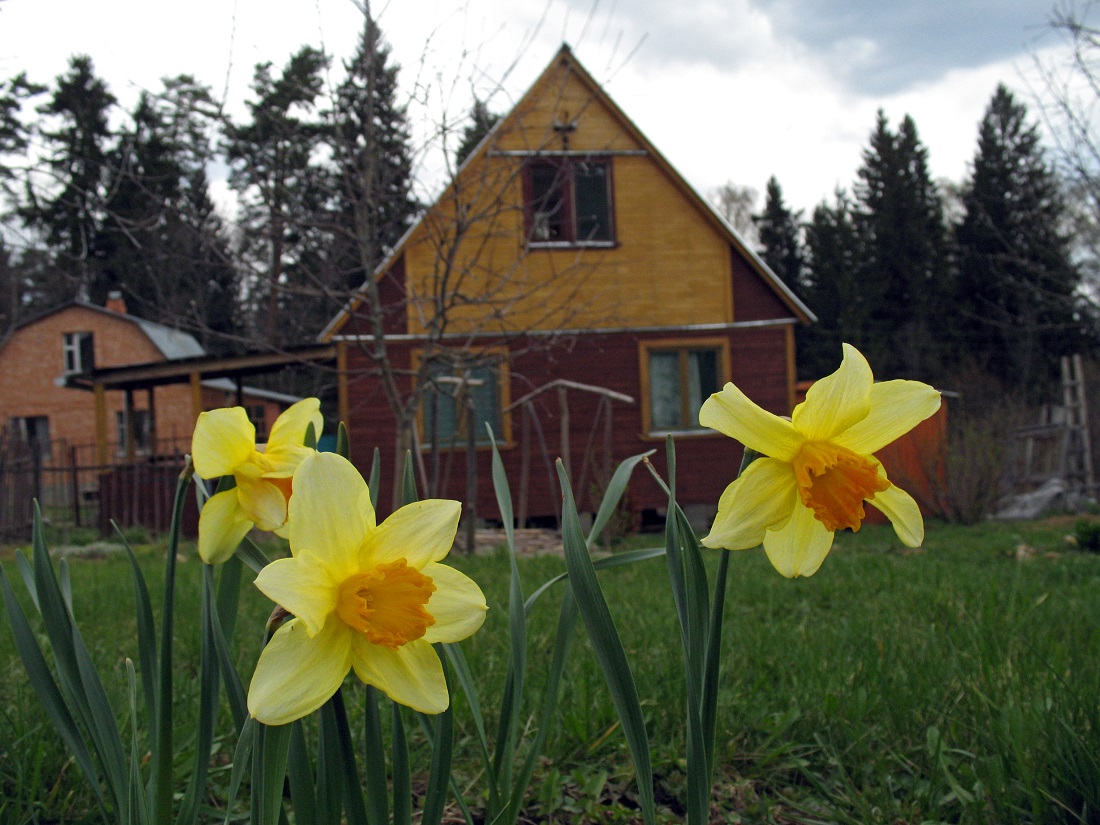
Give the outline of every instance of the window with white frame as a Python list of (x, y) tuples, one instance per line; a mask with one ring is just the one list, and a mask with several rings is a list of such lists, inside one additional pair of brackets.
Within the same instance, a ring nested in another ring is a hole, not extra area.
[(94, 369), (95, 365), (94, 352), (94, 337), (92, 332), (85, 331), (63, 333), (63, 367), (65, 373), (73, 373), (82, 372)]

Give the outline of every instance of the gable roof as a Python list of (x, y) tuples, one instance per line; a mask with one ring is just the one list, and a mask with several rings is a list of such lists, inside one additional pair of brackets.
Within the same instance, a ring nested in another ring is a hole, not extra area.
[[(695, 205), (699, 212), (764, 281), (801, 322), (817, 321), (815, 315), (773, 271), (717, 211), (672, 165), (613, 100), (577, 59), (568, 44), (563, 44), (555, 57), (509, 112), (500, 118), (458, 168), (452, 180), (432, 205), (422, 212), (371, 275), (376, 279), (390, 269), (404, 250), (410, 238), (439, 202), (443, 200), (467, 167), (481, 157), (516, 112), (524, 111), (558, 70), (570, 73), (586, 88), (596, 103), (602, 104), (623, 129), (653, 160), (688, 200)], [(318, 335), (319, 342), (330, 342), (363, 302), (364, 285)]]

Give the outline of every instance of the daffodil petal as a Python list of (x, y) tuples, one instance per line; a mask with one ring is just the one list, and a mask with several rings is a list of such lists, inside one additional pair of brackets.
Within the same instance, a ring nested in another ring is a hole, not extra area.
[(792, 460), (804, 441), (790, 422), (761, 408), (732, 383), (727, 383), (720, 392), (712, 394), (703, 404), (699, 413), (700, 423), (737, 440), (742, 444), (764, 455), (788, 461)]
[(289, 503), (290, 545), (294, 555), (307, 549), (324, 561), (341, 580), (359, 571), (358, 554), (368, 532), (366, 516), (362, 508), (366, 484), (361, 475), (347, 459), (332, 453), (314, 453), (302, 462), (293, 479), (294, 491)]
[(897, 439), (931, 416), (939, 409), (941, 402), (940, 393), (932, 387), (916, 381), (894, 380), (873, 385), (871, 392), (871, 408), (867, 416), (833, 438), (833, 443), (863, 455), (871, 454)]
[(295, 619), (284, 624), (275, 634), (260, 655), (249, 689), (247, 702), (250, 715), (266, 725), (283, 725), (303, 717), (322, 706), (337, 690), (351, 667), (352, 633), (334, 616), (315, 637), (309, 635), (303, 621)]
[(287, 501), (282, 490), (274, 484), (262, 479), (253, 480), (242, 476), (237, 476), (237, 492), (242, 509), (256, 524), (261, 530), (272, 531), (282, 526), (287, 518)]
[(254, 525), (245, 512), (239, 505), (237, 489), (230, 489), (216, 494), (206, 501), (200, 513), (199, 520), (198, 553), (203, 562), (210, 564), (219, 564), (228, 560), (233, 554), (244, 537)]
[(270, 478), (289, 478), (294, 474), (299, 464), (306, 458), (313, 454), (315, 450), (300, 445), (296, 446), (288, 445), (272, 449), (270, 443), (264, 455), (266, 465), (263, 471), (263, 477)]
[(314, 426), (316, 438), (320, 438), (322, 433), (323, 419), (319, 411), (321, 402), (316, 398), (306, 398), (292, 405), (278, 416), (271, 429), (267, 444), (267, 453), (285, 447), (299, 447), (303, 445), (307, 427), (311, 422)]
[(863, 355), (849, 344), (843, 344), (843, 361), (837, 371), (815, 382), (807, 391), (806, 400), (795, 408), (792, 415), (793, 426), (809, 441), (828, 440), (850, 428), (867, 416), (871, 409), (871, 390), (873, 383), (873, 375), (870, 367)]
[(436, 622), (426, 630), (423, 639), (431, 644), (456, 642), (468, 637), (478, 630), (483, 623), (487, 609), (484, 594), (476, 583), (464, 574), (446, 565), (429, 562), (420, 571), (431, 578), (436, 588), (425, 608)]
[(393, 649), (368, 642), (364, 636), (355, 636), (353, 643), (352, 663), (358, 677), (364, 682), (380, 689), (392, 700), (424, 713), (435, 714), (446, 710), (450, 702), (445, 677), (437, 654), (430, 644), (422, 638)]
[(886, 490), (877, 493), (868, 501), (890, 520), (900, 540), (908, 547), (918, 547), (922, 544), (924, 536), (924, 523), (919, 507), (913, 497), (892, 483)]
[(701, 540), (705, 547), (733, 550), (748, 549), (759, 545), (764, 539), (766, 530), (779, 528), (789, 519), (797, 503), (797, 486), (792, 466), (786, 462), (771, 458), (759, 458), (752, 462), (738, 478), (726, 488), (719, 501), (718, 512), (709, 534)]
[(322, 561), (308, 551), (302, 551), (295, 557), (276, 560), (265, 566), (257, 575), (254, 582), (256, 587), (273, 601), (304, 622), (308, 635), (313, 636), (320, 632), (328, 618), (336, 608), (338, 587), (341, 582), (335, 579)]
[(404, 558), (409, 566), (418, 569), (429, 563), (438, 561), (445, 557), (453, 544), (461, 511), (461, 505), (458, 501), (429, 499), (408, 504), (394, 512), (371, 532), (361, 554), (360, 564), (364, 569)]
[(196, 472), (201, 478), (210, 479), (232, 474), (235, 469), (249, 459), (255, 447), (255, 427), (249, 420), (243, 408), (235, 407), (208, 411), (201, 413), (196, 423), (192, 441), (192, 458)]
[(780, 530), (767, 532), (763, 542), (766, 553), (776, 570), (786, 577), (811, 576), (817, 571), (831, 548), (834, 536), (814, 515), (811, 509), (801, 505), (796, 507), (789, 522)]

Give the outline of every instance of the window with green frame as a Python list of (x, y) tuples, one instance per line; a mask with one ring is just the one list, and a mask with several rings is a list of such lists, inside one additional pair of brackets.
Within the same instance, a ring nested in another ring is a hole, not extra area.
[(423, 443), (427, 447), (435, 443), (443, 448), (464, 446), (467, 442), (467, 429), (468, 411), (472, 405), (474, 417), (475, 437), (477, 445), (490, 444), (486, 424), (490, 425), (496, 438), (502, 439), (502, 417), (500, 399), (501, 367), (495, 364), (484, 364), (467, 368), (459, 368), (443, 363), (436, 363), (429, 368), (430, 383), (422, 403)]
[(648, 350), (649, 416), (649, 432), (666, 432), (706, 429), (698, 422), (698, 412), (704, 400), (719, 389), (722, 369), (722, 352), (717, 346), (696, 347), (687, 346), (672, 348), (652, 348)]

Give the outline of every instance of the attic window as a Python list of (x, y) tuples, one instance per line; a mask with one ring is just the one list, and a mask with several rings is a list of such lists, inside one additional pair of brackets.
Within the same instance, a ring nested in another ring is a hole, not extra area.
[(611, 166), (608, 160), (582, 160), (574, 158), (539, 158), (528, 163), (524, 170), (525, 211), (527, 235), (531, 245), (608, 245), (614, 242), (611, 202)]
[(74, 373), (87, 371), (95, 368), (94, 355), (94, 340), (92, 332), (72, 332), (63, 334), (63, 364), (65, 373)]

